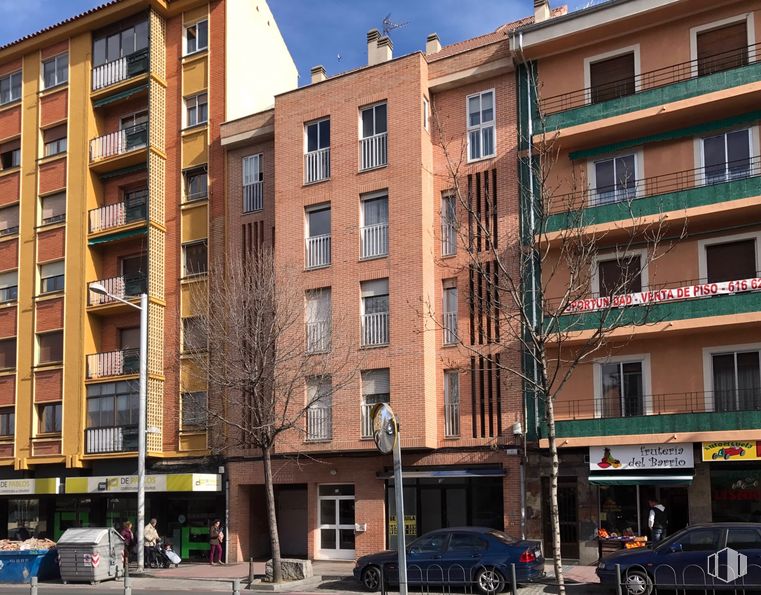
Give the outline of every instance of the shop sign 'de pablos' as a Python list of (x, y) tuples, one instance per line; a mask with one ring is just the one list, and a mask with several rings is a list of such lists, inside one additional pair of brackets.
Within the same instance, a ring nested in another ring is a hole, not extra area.
[(589, 463), (590, 469), (596, 471), (603, 470), (607, 471), (649, 469), (685, 469), (694, 467), (693, 449), (691, 444), (682, 444), (666, 445), (652, 444), (650, 445), (629, 445), (589, 448)]

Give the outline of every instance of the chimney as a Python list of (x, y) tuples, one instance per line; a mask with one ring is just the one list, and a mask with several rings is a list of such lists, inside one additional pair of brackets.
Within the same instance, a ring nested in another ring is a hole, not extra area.
[(441, 44), (438, 35), (435, 33), (433, 33), (428, 35), (426, 43), (426, 49), (425, 51), (426, 55), (437, 53), (441, 50)]
[(317, 65), (311, 69), (311, 84), (317, 83), (323, 81), (327, 79), (326, 72), (325, 68), (321, 65)]
[(385, 36), (378, 39), (377, 44), (377, 63), (389, 61), (393, 58), (393, 46), (392, 42), (390, 38)]
[(551, 18), (551, 10), (549, 0), (534, 0), (534, 22), (539, 23), (547, 20)]
[(373, 65), (379, 62), (378, 57), (377, 46), (377, 42), (380, 37), (380, 32), (376, 29), (371, 29), (367, 34), (368, 63), (368, 65)]

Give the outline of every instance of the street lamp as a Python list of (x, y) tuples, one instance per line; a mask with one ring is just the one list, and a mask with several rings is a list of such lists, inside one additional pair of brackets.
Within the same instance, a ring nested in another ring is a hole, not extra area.
[(147, 392), (147, 352), (148, 298), (147, 293), (140, 293), (140, 306), (110, 293), (101, 283), (95, 282), (89, 285), (90, 291), (100, 295), (106, 296), (140, 310), (139, 381), (138, 444), (138, 477), (137, 500), (137, 529), (136, 533), (137, 549), (137, 572), (142, 573), (144, 569), (144, 539), (145, 517), (145, 475), (146, 453), (146, 426)]

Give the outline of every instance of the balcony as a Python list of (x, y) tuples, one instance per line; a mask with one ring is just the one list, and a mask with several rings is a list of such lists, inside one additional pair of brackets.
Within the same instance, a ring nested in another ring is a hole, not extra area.
[(110, 295), (105, 295), (97, 293), (93, 291), (88, 291), (88, 306), (98, 306), (109, 304), (119, 303), (119, 301), (110, 296), (112, 295), (127, 300), (138, 297), (143, 293), (147, 291), (147, 275), (141, 275), (133, 277), (126, 277), (122, 276), (99, 280), (89, 284), (97, 283), (104, 287)]
[(107, 427), (87, 428), (85, 431), (85, 449), (86, 454), (103, 454), (127, 452), (134, 452), (138, 450), (138, 430), (137, 426), (121, 426), (117, 427)]
[(361, 316), (361, 347), (371, 347), (388, 345), (389, 341), (389, 312), (379, 312), (377, 313), (365, 314)]
[(443, 341), (444, 345), (452, 345), (456, 344), (458, 340), (457, 329), (457, 312), (445, 312), (443, 315), (442, 329), (443, 327)]
[(90, 163), (92, 164), (99, 161), (123, 155), (132, 154), (147, 147), (148, 139), (148, 123), (142, 123), (130, 127), (115, 131), (105, 135), (95, 138), (90, 141)]
[(147, 72), (149, 68), (149, 50), (146, 48), (136, 52), (97, 66), (92, 69), (92, 91), (97, 91)]
[(312, 269), (324, 267), (331, 265), (331, 234), (326, 234), (308, 237), (305, 239), (306, 251), (305, 257), (306, 261), (306, 269)]
[(260, 181), (249, 184), (243, 185), (243, 213), (249, 213), (263, 210), (263, 182)]
[(459, 402), (454, 402), (450, 403), (445, 403), (444, 408), (444, 425), (445, 437), (449, 438), (458, 437), (460, 436), (460, 407)]
[(382, 257), (388, 255), (388, 223), (381, 223), (379, 224), (364, 226), (360, 228), (361, 246), (361, 259), (368, 259)]
[(139, 221), (144, 221), (146, 218), (147, 191), (125, 201), (93, 209), (89, 211), (89, 233), (94, 234), (116, 229), (126, 226)]
[(304, 183), (308, 184), (330, 179), (330, 147), (308, 152), (304, 156), (304, 171), (305, 179)]
[[(761, 157), (756, 157), (728, 163), (719, 172), (714, 168), (699, 168), (631, 181), (626, 189), (589, 189), (551, 197), (550, 214), (547, 218), (546, 231), (550, 233), (579, 225), (579, 210), (583, 208), (583, 225), (587, 226), (643, 217), (691, 208), (729, 202), (739, 199), (761, 195)], [(657, 196), (659, 200), (647, 200)]]
[(315, 407), (307, 408), (306, 417), (306, 441), (326, 441), (332, 438), (332, 407)]
[[(544, 116), (544, 122), (537, 120), (537, 125), (542, 125), (549, 130), (569, 127), (681, 100), (758, 81), (761, 76), (761, 44), (746, 46), (747, 54), (738, 55), (737, 50), (673, 65), (643, 73), (631, 79), (616, 81), (594, 88), (590, 87), (539, 100), (539, 108)], [(598, 97), (606, 100), (595, 101)]]
[(360, 170), (363, 171), (386, 166), (388, 161), (387, 138), (387, 133), (380, 133), (360, 140)]
[(330, 351), (331, 337), (331, 326), (329, 321), (317, 321), (306, 323), (306, 353), (324, 353)]
[(87, 355), (87, 379), (93, 379), (114, 377), (130, 375), (134, 375), (139, 373), (139, 349), (127, 349), (117, 351), (96, 353)]

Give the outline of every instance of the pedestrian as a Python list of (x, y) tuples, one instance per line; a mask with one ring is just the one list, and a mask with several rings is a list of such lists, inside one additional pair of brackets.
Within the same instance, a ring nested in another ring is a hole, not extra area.
[(222, 543), (224, 539), (224, 534), (221, 528), (219, 519), (215, 519), (209, 528), (210, 551), (210, 565), (220, 564), (224, 564), (221, 559), (222, 557)]
[(156, 528), (157, 522), (157, 518), (151, 518), (149, 523), (144, 527), (144, 559), (148, 561), (149, 564), (154, 561), (156, 557), (156, 553), (155, 549), (159, 540), (159, 535)]
[(124, 562), (125, 570), (128, 563), (129, 558), (131, 549), (134, 545), (135, 539), (132, 529), (132, 523), (127, 520), (122, 525), (120, 533), (121, 536), (124, 541)]
[(654, 543), (658, 543), (665, 536), (668, 523), (665, 507), (656, 500), (651, 498), (648, 502), (650, 509), (648, 519), (648, 525), (651, 535), (651, 541)]

